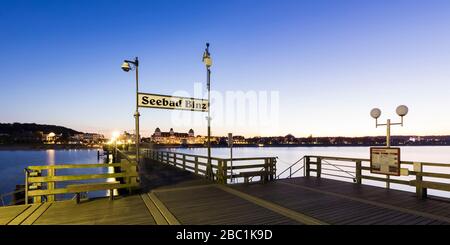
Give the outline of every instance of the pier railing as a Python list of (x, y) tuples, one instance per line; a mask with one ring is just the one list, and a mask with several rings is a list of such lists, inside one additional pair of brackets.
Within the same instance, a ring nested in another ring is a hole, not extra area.
[(427, 197), (427, 190), (432, 189), (442, 191), (450, 191), (450, 164), (439, 163), (421, 162), (401, 161), (401, 176), (393, 176), (370, 173), (370, 159), (321, 156), (305, 156), (277, 175), (277, 178), (289, 178), (301, 176), (307, 177), (311, 176), (337, 179), (342, 180), (352, 181), (357, 184), (362, 184), (364, 180), (376, 181), (385, 183), (386, 188), (390, 188), (390, 184), (397, 184), (414, 188), (418, 198), (422, 199)]
[(21, 204), (25, 202), (24, 195), (25, 190), (23, 189), (18, 189), (16, 190), (11, 192), (0, 194), (0, 206), (4, 206), (15, 205)]
[[(81, 194), (89, 191), (110, 190), (110, 198), (113, 198), (113, 190), (118, 189), (126, 188), (130, 189), (138, 186), (137, 180), (138, 174), (136, 170), (136, 163), (123, 159), (120, 163), (102, 164), (64, 164), (58, 165), (30, 166), (25, 169), (25, 202), (27, 205), (31, 197), (34, 203), (39, 203), (45, 201), (51, 202), (56, 200), (55, 196), (59, 194), (66, 194), (71, 193), (76, 194), (77, 202), (79, 202)], [(94, 169), (96, 168), (114, 168), (113, 173), (103, 173), (91, 174), (73, 175), (66, 173), (62, 175), (56, 175), (59, 170)], [(102, 179), (102, 182), (78, 183), (83, 180), (95, 180)], [(58, 183), (70, 183), (62, 187), (55, 186)], [(73, 184), (69, 182), (78, 182)]]
[[(222, 184), (237, 182), (242, 182), (247, 183), (253, 179), (263, 182), (274, 180), (276, 171), (276, 157), (270, 157), (238, 158), (223, 158), (211, 157), (211, 163), (213, 172), (213, 176), (210, 177), (212, 180)], [(166, 164), (172, 165), (179, 168), (192, 172), (197, 175), (208, 177), (206, 171), (208, 160), (207, 156), (189, 154), (167, 151), (163, 151), (151, 149), (143, 149), (144, 157)]]

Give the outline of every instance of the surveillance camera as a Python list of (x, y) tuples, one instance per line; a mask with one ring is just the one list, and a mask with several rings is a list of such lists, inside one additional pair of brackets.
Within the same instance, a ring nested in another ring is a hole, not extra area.
[(124, 62), (121, 67), (123, 71), (127, 72), (131, 70), (131, 68), (128, 62)]

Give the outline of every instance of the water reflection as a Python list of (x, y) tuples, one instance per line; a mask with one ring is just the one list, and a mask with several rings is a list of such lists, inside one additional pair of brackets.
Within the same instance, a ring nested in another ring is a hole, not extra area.
[[(22, 150), (0, 151), (0, 173), (2, 173), (2, 178), (0, 181), (0, 194), (10, 192), (14, 190), (16, 185), (25, 183), (23, 169), (29, 166), (39, 166), (46, 165), (69, 164), (92, 163), (99, 163), (96, 150), (90, 150), (80, 149), (78, 150)], [(108, 169), (96, 168), (91, 169), (61, 169), (57, 171), (57, 175), (74, 175), (85, 174), (106, 173)], [(73, 181), (68, 183), (62, 182), (55, 183), (57, 188), (61, 188), (68, 184), (77, 184)], [(90, 196), (105, 196), (105, 192), (101, 191), (101, 193), (89, 193)], [(103, 158), (99, 160), (103, 163)], [(82, 182), (90, 182), (88, 180)]]
[[(109, 174), (115, 173), (114, 171), (114, 167), (108, 167), (108, 170), (107, 170)], [(116, 179), (114, 178), (107, 178), (107, 182), (111, 183), (112, 182), (116, 182)], [(113, 191), (113, 196), (117, 196), (118, 195), (118, 191), (119, 190), (115, 189)], [(106, 196), (111, 196), (111, 194), (109, 190), (108, 189), (105, 193)]]
[(53, 149), (48, 149), (50, 150), (46, 150), (46, 155), (47, 155), (46, 159), (47, 161), (47, 165), (55, 165), (55, 150)]

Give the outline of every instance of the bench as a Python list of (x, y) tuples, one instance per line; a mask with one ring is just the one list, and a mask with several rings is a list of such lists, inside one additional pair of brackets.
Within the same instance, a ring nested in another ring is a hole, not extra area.
[(261, 182), (266, 182), (267, 178), (268, 180), (269, 173), (261, 170), (262, 171), (254, 171), (240, 172), (239, 174), (235, 175), (232, 176), (236, 178), (242, 177), (243, 179), (244, 177), (244, 183), (249, 183), (249, 179), (250, 177), (259, 176)]

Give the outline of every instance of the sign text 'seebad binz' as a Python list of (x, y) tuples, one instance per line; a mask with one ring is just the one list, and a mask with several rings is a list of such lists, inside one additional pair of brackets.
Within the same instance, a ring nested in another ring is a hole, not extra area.
[(164, 109), (172, 109), (181, 110), (198, 111), (207, 112), (209, 108), (208, 107), (208, 100), (198, 99), (194, 98), (173, 96), (153, 94), (143, 93), (138, 93), (138, 106), (141, 107), (155, 108)]

